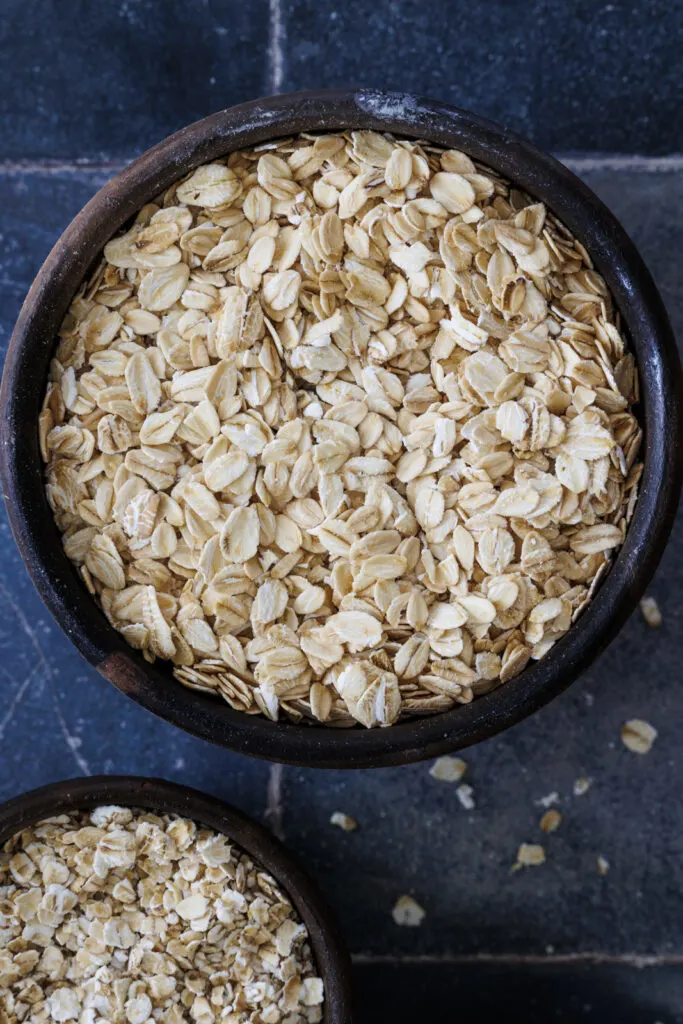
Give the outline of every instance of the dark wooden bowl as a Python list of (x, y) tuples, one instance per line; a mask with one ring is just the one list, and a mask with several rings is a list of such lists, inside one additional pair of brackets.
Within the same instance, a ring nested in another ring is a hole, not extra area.
[[(556, 696), (607, 646), (633, 610), (658, 564), (672, 526), (683, 474), (681, 435), (681, 370), (675, 343), (663, 304), (648, 271), (621, 225), (595, 195), (561, 164), (516, 135), (481, 118), (450, 106), (395, 93), (336, 90), (276, 96), (224, 110), (183, 129), (144, 154), (97, 193), (62, 235), (37, 276), (22, 309), (10, 343), (0, 394), (1, 475), (12, 529), (29, 572), (46, 605), (84, 656), (112, 683), (143, 706), (197, 736), (250, 755), (297, 764), (324, 767), (368, 767), (413, 762), (470, 745), (511, 726)], [(638, 503), (624, 544), (591, 606), (545, 658), (495, 691), (453, 711), (380, 730), (342, 730), (270, 721), (236, 712), (217, 699), (186, 690), (173, 678), (168, 664), (148, 665), (108, 623), (67, 560), (44, 493), (37, 425), (54, 339), (70, 300), (107, 241), (146, 203), (197, 165), (262, 141), (303, 131), (371, 128), (458, 148), (491, 167), (546, 204), (586, 246), (615, 298), (634, 348), (641, 379), (645, 469)]]
[(283, 846), (264, 828), (233, 807), (193, 789), (163, 780), (134, 776), (95, 776), (59, 782), (30, 791), (0, 805), (0, 846), (19, 831), (45, 818), (64, 813), (113, 804), (161, 813), (175, 813), (225, 834), (272, 875), (287, 893), (308, 930), (315, 963), (324, 983), (325, 997), (323, 1024), (353, 1024), (352, 991), (350, 961), (336, 923), (316, 887)]

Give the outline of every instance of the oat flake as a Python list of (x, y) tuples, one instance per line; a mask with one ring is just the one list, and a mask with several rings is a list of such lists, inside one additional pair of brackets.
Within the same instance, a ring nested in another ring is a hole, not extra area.
[(643, 755), (649, 752), (658, 734), (657, 729), (645, 721), (640, 719), (633, 719), (625, 722), (621, 729), (621, 738), (625, 746), (632, 752)]
[(391, 913), (396, 924), (400, 926), (411, 927), (417, 927), (421, 925), (426, 915), (426, 913), (419, 903), (412, 897), (408, 895), (402, 895), (397, 900)]

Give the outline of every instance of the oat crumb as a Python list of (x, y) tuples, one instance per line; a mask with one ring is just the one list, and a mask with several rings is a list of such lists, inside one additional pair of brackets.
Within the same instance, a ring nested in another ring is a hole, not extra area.
[(659, 628), (662, 623), (662, 614), (658, 604), (655, 598), (651, 596), (646, 596), (640, 600), (641, 611), (647, 625), (653, 628)]
[(462, 806), (467, 810), (473, 810), (475, 807), (475, 802), (473, 796), (473, 788), (467, 784), (463, 784), (458, 787), (456, 791), (457, 796)]
[(513, 866), (513, 870), (517, 870), (523, 867), (542, 865), (546, 860), (545, 849), (539, 844), (532, 844), (522, 843), (518, 849), (516, 862)]
[(590, 789), (593, 779), (583, 776), (576, 779), (573, 786), (573, 796), (582, 796)]
[(330, 823), (346, 832), (352, 832), (358, 828), (358, 822), (352, 817), (340, 811), (335, 811), (330, 818)]
[(560, 798), (557, 791), (552, 791), (545, 796), (540, 798), (535, 801), (537, 806), (548, 808), (560, 802)]
[(608, 873), (610, 866), (609, 861), (604, 856), (600, 855), (596, 858), (597, 869), (599, 874), (604, 876)]
[(540, 827), (544, 832), (549, 833), (556, 831), (561, 823), (562, 819), (561, 813), (555, 809), (550, 809), (544, 813), (540, 821)]
[(625, 746), (632, 752), (643, 755), (649, 753), (658, 734), (657, 729), (647, 722), (641, 719), (632, 719), (623, 724), (621, 731), (621, 738)]
[(401, 895), (397, 900), (392, 910), (392, 916), (396, 924), (400, 926), (411, 927), (417, 927), (421, 925), (426, 915), (425, 911), (419, 903), (412, 897), (408, 895)]
[(449, 756), (444, 756), (437, 759), (431, 767), (429, 772), (432, 777), (440, 781), (452, 783), (458, 782), (465, 776), (467, 769), (467, 763), (461, 758)]

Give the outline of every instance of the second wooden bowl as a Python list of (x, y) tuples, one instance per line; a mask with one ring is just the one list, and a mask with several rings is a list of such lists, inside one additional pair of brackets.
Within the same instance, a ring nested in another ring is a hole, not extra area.
[(280, 842), (261, 826), (236, 809), (196, 790), (162, 780), (131, 776), (95, 776), (87, 778), (63, 781), (31, 791), (0, 805), (0, 846), (19, 831), (45, 818), (104, 805), (116, 805), (179, 815), (223, 833), (275, 878), (290, 898), (298, 914), (308, 930), (314, 961), (323, 980), (325, 996), (323, 1024), (353, 1024), (350, 962), (335, 922), (317, 889)]

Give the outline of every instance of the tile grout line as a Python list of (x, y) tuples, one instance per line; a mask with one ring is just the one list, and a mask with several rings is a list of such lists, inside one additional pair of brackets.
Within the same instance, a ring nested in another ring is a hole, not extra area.
[(265, 814), (266, 822), (277, 839), (284, 840), (283, 770), (285, 766), (277, 763), (270, 766), (268, 778), (266, 808)]
[[(603, 155), (555, 154), (557, 159), (571, 169), (578, 172), (609, 170), (652, 174), (683, 171), (683, 154), (672, 154), (660, 157), (652, 157), (641, 155), (630, 155), (608, 154)], [(119, 160), (101, 160), (86, 158), (55, 160), (50, 159), (0, 160), (0, 175), (27, 174), (114, 173), (119, 172), (134, 160), (135, 155)], [(269, 87), (276, 93), (282, 81), (283, 62), (281, 22), (276, 18), (281, 40), (272, 46), (273, 65), (269, 79)], [(279, 9), (280, 0), (271, 0), (272, 5)]]
[(285, 38), (282, 17), (282, 0), (269, 0), (269, 34), (267, 51), (269, 60), (268, 90), (273, 95), (281, 93), (284, 74), (284, 42)]
[(556, 158), (571, 169), (583, 172), (597, 170), (632, 171), (638, 173), (664, 173), (683, 170), (683, 154), (671, 154), (657, 157), (632, 154), (605, 154), (601, 155), (589, 154), (556, 154)]
[(61, 161), (48, 159), (16, 160), (10, 160), (0, 161), (0, 175), (31, 174), (57, 174), (90, 173), (118, 173), (136, 158), (132, 156), (128, 160), (91, 160), (87, 158)]
[(659, 955), (629, 954), (609, 954), (597, 952), (562, 954), (493, 954), (481, 953), (471, 954), (435, 955), (350, 954), (354, 966), (408, 965), (423, 966), (472, 966), (481, 965), (521, 967), (528, 966), (624, 966), (639, 969), (663, 966), (683, 966), (683, 954)]

